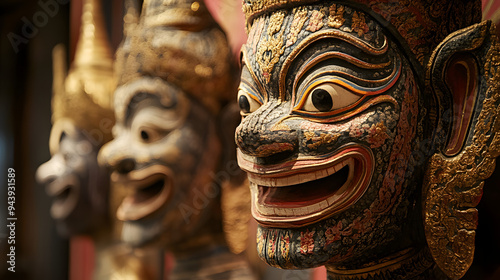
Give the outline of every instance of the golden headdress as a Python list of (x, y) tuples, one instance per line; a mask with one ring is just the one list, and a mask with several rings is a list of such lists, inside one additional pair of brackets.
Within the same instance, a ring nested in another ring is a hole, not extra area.
[(122, 85), (143, 75), (149, 75), (159, 77), (177, 86), (198, 100), (216, 114), (224, 103), (234, 99), (235, 90), (237, 83), (235, 67), (231, 60), (231, 52), (224, 33), (212, 17), (203, 1), (185, 0), (146, 0), (143, 5), (140, 21), (135, 30), (130, 32), (130, 44), (125, 51), (119, 51), (117, 59), (122, 66), (120, 70), (119, 83)]
[[(394, 36), (401, 38), (405, 41), (410, 52), (414, 54), (418, 62), (424, 67), (427, 63), (433, 50), (444, 38), (453, 32), (481, 21), (481, 0), (377, 0), (349, 0), (341, 2), (347, 5), (352, 5), (361, 9), (370, 14), (392, 32)], [(288, 9), (295, 6), (319, 3), (324, 3), (324, 1), (314, 0), (244, 0), (243, 7), (247, 22), (247, 27), (251, 26), (255, 17), (280, 9)], [(339, 1), (331, 1), (334, 3)]]
[(53, 84), (52, 113), (53, 127), (49, 146), (53, 154), (57, 149), (61, 133), (65, 128), (60, 126), (61, 120), (69, 120), (79, 129), (94, 140), (96, 145), (102, 145), (111, 139), (111, 128), (114, 123), (114, 114), (112, 110), (112, 100), (114, 88), (116, 83), (113, 74), (113, 63), (112, 52), (107, 37), (102, 14), (100, 0), (85, 0), (83, 8), (81, 29), (74, 60), (67, 76), (66, 71), (64, 46), (60, 45), (55, 47), (53, 52), (54, 58), (54, 64), (53, 68), (54, 74)]

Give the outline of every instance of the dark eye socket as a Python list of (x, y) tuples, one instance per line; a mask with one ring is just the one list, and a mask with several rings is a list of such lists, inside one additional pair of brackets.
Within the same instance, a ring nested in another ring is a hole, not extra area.
[(311, 97), (313, 105), (321, 112), (325, 112), (330, 111), (333, 105), (333, 101), (331, 96), (325, 89), (317, 88), (319, 89), (315, 89), (311, 94), (313, 95)]
[(255, 99), (251, 97), (249, 93), (242, 89), (240, 89), (238, 93), (238, 97), (237, 98), (241, 113), (242, 114), (246, 115), (247, 114), (252, 113), (258, 109), (261, 105), (260, 102), (256, 101)]
[(152, 143), (157, 141), (161, 139), (167, 135), (168, 131), (156, 128), (146, 126), (142, 126), (137, 130), (137, 134), (140, 139), (143, 143)]
[(250, 104), (247, 97), (243, 95), (240, 95), (238, 101), (239, 106), (241, 111), (244, 113), (249, 113), (250, 111)]
[(149, 141), (150, 137), (148, 133), (144, 130), (141, 130), (140, 135), (141, 135), (141, 139), (147, 142)]
[(70, 163), (74, 161), (75, 157), (75, 155), (73, 153), (69, 152), (64, 152), (63, 154), (63, 158), (66, 163)]

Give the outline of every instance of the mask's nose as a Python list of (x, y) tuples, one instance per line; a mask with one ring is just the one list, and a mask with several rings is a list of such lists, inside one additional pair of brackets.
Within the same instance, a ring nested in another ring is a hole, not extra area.
[(286, 109), (279, 106), (271, 106), (262, 107), (255, 112), (247, 116), (238, 127), (235, 134), (235, 141), (241, 152), (247, 155), (257, 157), (262, 164), (273, 164), (291, 157), (297, 153), (298, 149), (298, 135), (296, 130), (283, 123), (281, 117), (286, 113)]
[(133, 157), (130, 153), (130, 147), (127, 147), (127, 143), (126, 139), (118, 137), (109, 142), (102, 147), (99, 153), (98, 159), (100, 164), (107, 167), (113, 171), (123, 175), (128, 173), (135, 169), (136, 163)]
[(62, 154), (55, 154), (50, 160), (46, 162), (39, 166), (36, 172), (35, 176), (38, 183), (43, 184), (49, 184), (55, 180), (63, 174), (65, 169), (64, 160)]

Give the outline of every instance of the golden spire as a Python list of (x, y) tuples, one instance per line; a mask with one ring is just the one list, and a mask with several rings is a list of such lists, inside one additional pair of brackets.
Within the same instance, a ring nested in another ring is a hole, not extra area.
[[(58, 45), (54, 50), (54, 79), (52, 105), (52, 120), (55, 125), (58, 120), (68, 119), (78, 128), (95, 139), (99, 145), (111, 140), (111, 128), (114, 122), (114, 115), (112, 109), (112, 98), (115, 85), (115, 80), (113, 74), (113, 63), (112, 52), (108, 41), (101, 10), (101, 3), (97, 0), (84, 0), (81, 29), (76, 49), (75, 58), (67, 76), (66, 72), (64, 48)], [(51, 151), (55, 150), (59, 139), (51, 140)]]

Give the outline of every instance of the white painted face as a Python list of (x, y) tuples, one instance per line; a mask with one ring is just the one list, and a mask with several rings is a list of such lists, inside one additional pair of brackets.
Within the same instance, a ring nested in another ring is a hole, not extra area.
[(211, 179), (207, 174), (214, 173), (219, 156), (219, 141), (215, 135), (214, 117), (196, 101), (191, 99), (182, 91), (159, 78), (142, 77), (117, 89), (115, 97), (116, 102), (115, 106), (117, 121), (113, 129), (115, 138), (104, 146), (100, 154), (100, 160), (113, 169), (111, 176), (112, 181), (124, 186), (128, 192), (117, 212), (117, 218), (125, 222), (122, 233), (123, 239), (130, 244), (137, 245), (152, 241), (158, 242), (167, 247), (192, 236), (200, 225), (207, 222), (215, 196), (207, 195), (208, 189), (212, 188)]
[(94, 231), (105, 226), (108, 221), (108, 201), (109, 183), (108, 174), (106, 170), (98, 166), (97, 157), (99, 147), (93, 144), (92, 140), (88, 137), (70, 121), (64, 119), (55, 123), (52, 132), (51, 138), (57, 141), (50, 160), (40, 166), (37, 170), (36, 177), (38, 182), (45, 185), (47, 194), (52, 198), (51, 215), (56, 221), (59, 232), (64, 236), (70, 236), (80, 234), (90, 234)]

